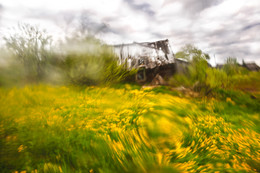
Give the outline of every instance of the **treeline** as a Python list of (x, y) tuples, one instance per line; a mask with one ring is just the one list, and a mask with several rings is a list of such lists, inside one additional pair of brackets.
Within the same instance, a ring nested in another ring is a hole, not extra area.
[[(72, 84), (77, 85), (108, 85), (122, 82), (128, 79), (133, 79), (137, 70), (130, 71), (126, 68), (126, 64), (119, 65), (116, 57), (113, 52), (112, 48), (90, 34), (80, 34), (76, 32), (62, 41), (58, 41), (54, 42), (51, 36), (45, 31), (36, 26), (25, 24), (19, 24), (14, 32), (9, 35), (4, 37), (4, 44), (0, 49), (0, 86), (5, 86), (22, 85), (30, 83)], [(209, 55), (192, 45), (187, 45), (176, 53), (176, 58), (185, 59), (189, 64), (183, 72), (175, 74), (169, 82), (171, 86), (183, 86), (207, 95), (213, 90), (218, 88), (227, 89), (235, 88), (250, 89), (256, 89), (260, 90), (259, 73), (253, 73), (239, 66), (235, 58), (228, 57), (222, 69), (217, 69), (209, 67), (208, 60), (210, 59)]]
[(76, 33), (71, 36), (67, 36), (65, 40), (54, 43), (51, 36), (44, 30), (42, 30), (38, 27), (27, 24), (19, 24), (14, 33), (4, 37), (5, 44), (0, 49), (0, 86), (21, 85), (31, 83), (38, 83), (65, 84), (88, 85), (107, 85), (120, 82), (124, 80), (129, 76), (134, 75), (135, 71), (128, 71), (123, 65), (119, 65), (115, 56), (111, 48), (98, 39), (91, 35), (81, 35)]
[(260, 91), (260, 72), (253, 72), (249, 71), (245, 68), (238, 64), (237, 59), (233, 57), (227, 57), (225, 64), (223, 64), (222, 68), (212, 68), (207, 62), (210, 58), (210, 56), (199, 49), (192, 45), (187, 45), (180, 50), (176, 54), (176, 58), (180, 58), (186, 60), (188, 65), (185, 67), (186, 69), (179, 73), (175, 74), (171, 80), (170, 79), (170, 84), (174, 86), (183, 86), (185, 87), (201, 93), (205, 95), (211, 94), (212, 91), (220, 89), (229, 90), (237, 89), (245, 91)]

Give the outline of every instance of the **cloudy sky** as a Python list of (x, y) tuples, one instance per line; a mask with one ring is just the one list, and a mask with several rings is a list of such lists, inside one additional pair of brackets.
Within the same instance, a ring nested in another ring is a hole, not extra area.
[(83, 23), (84, 28), (86, 28), (101, 39), (110, 44), (126, 43), (136, 41), (153, 41), (169, 38), (174, 54), (187, 43), (193, 44), (207, 53), (211, 56), (211, 64), (222, 63), (228, 56), (237, 57), (238, 61), (254, 61), (260, 66), (260, 0), (0, 0), (0, 36), (6, 35), (9, 31), (10, 27), (15, 26), (19, 22), (35, 24), (45, 29), (56, 38), (62, 38), (65, 34), (69, 34)]

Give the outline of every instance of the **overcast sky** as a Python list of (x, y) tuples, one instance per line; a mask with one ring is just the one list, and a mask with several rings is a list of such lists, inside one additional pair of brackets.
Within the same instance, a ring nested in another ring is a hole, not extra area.
[(57, 39), (73, 31), (78, 25), (79, 18), (85, 23), (87, 28), (107, 43), (112, 44), (124, 43), (136, 41), (155, 41), (161, 39), (169, 39), (174, 53), (186, 44), (193, 44), (211, 55), (211, 64), (222, 63), (228, 56), (237, 57), (240, 63), (243, 59), (246, 61), (254, 61), (260, 66), (260, 0), (0, 0), (0, 36), (6, 35), (10, 27), (15, 26), (20, 22), (36, 24), (45, 29)]

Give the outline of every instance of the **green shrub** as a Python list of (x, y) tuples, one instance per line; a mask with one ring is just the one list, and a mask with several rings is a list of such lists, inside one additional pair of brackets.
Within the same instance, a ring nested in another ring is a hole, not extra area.
[(197, 48), (191, 45), (187, 45), (181, 50), (183, 51), (178, 52), (176, 55), (177, 58), (188, 59), (189, 63), (187, 72), (183, 74), (177, 74), (172, 77), (174, 78), (169, 81), (173, 85), (184, 85), (185, 87), (189, 87), (195, 90), (196, 91), (200, 91), (205, 90), (202, 92), (208, 92), (208, 86), (206, 81), (207, 79), (207, 75), (208, 65), (207, 60), (209, 59), (209, 55), (203, 52)]
[(238, 63), (236, 58), (228, 57), (226, 60), (226, 62), (223, 67), (223, 69), (226, 73), (226, 74), (230, 76), (236, 75), (240, 74), (238, 75), (248, 74), (249, 72), (246, 68), (240, 67)]
[(170, 84), (173, 86), (181, 86), (188, 87), (192, 86), (193, 83), (187, 75), (189, 74), (175, 74), (170, 80)]
[(135, 70), (130, 71), (126, 69), (125, 65), (119, 65), (117, 57), (113, 53), (111, 47), (102, 44), (95, 39), (91, 38), (85, 38), (87, 39), (77, 41), (72, 48), (65, 48), (65, 52), (62, 68), (67, 77), (68, 81), (73, 84), (82, 85), (92, 85), (105, 84), (105, 85), (109, 84), (118, 83), (124, 80), (130, 75), (134, 74)]
[(0, 57), (0, 63), (4, 58), (5, 62), (9, 56), (14, 57), (12, 62), (8, 61), (7, 65), (3, 66), (0, 66), (1, 71), (0, 74), (0, 85), (10, 85), (17, 82), (28, 83), (43, 82), (45, 83), (64, 84), (70, 83), (78, 85), (91, 85), (106, 84), (104, 85), (121, 82), (127, 78), (127, 77), (135, 74), (135, 70), (128, 71), (125, 67), (125, 65), (119, 65), (117, 58), (113, 52), (111, 47), (105, 45), (98, 39), (93, 36), (80, 36), (74, 35), (66, 40), (64, 43), (53, 45), (51, 43), (51, 38), (45, 31), (40, 29), (36, 26), (32, 26), (28, 24), (18, 25), (16, 32), (8, 36), (4, 37), (6, 44), (5, 46), (10, 50), (7, 57)]
[(260, 89), (260, 79), (259, 81), (260, 73), (258, 72), (250, 72), (246, 69), (242, 67), (238, 64), (236, 59), (231, 57), (227, 58), (226, 62), (223, 67), (223, 69), (219, 69), (209, 68), (207, 61), (209, 57), (208, 55), (204, 53), (200, 50), (190, 45), (185, 46), (187, 47), (182, 48), (182, 51), (178, 52), (176, 55), (177, 58), (188, 59), (189, 63), (186, 73), (175, 74), (171, 80), (170, 79), (170, 84), (174, 86), (182, 86), (187, 87), (207, 95), (212, 91), (216, 89), (237, 89), (254, 93), (255, 95), (252, 97), (259, 97), (257, 93)]
[(215, 69), (211, 68), (210, 68), (208, 69), (207, 70), (207, 75), (206, 84), (211, 88), (228, 88), (231, 84), (230, 79), (229, 79), (227, 74), (222, 70)]

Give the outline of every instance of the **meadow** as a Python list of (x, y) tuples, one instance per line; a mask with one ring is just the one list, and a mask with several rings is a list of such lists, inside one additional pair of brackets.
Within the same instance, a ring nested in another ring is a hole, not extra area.
[(259, 97), (252, 97), (246, 92), (219, 90), (217, 96), (196, 98), (177, 91), (173, 91), (164, 87), (143, 89), (138, 86), (125, 84), (115, 87), (91, 87), (55, 86), (41, 84), (20, 87), (0, 88), (0, 166), (1, 172), (65, 172), (88, 172), (92, 173), (99, 172), (206, 172), (260, 172), (260, 129), (259, 118), (260, 106)]

